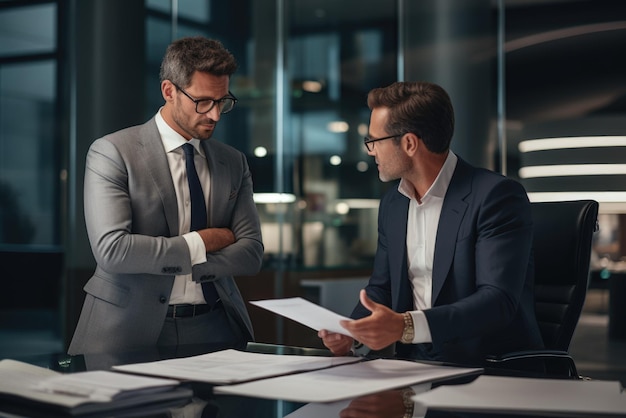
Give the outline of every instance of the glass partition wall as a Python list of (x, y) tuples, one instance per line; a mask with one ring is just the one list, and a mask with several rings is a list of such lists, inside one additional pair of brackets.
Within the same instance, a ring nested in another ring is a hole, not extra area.
[(68, 175), (62, 168), (64, 146), (57, 121), (62, 113), (59, 80), (60, 41), (58, 29), (61, 18), (56, 1), (22, 2), (4, 2), (0, 3), (0, 123), (0, 262), (3, 267), (0, 276), (2, 291), (0, 297), (0, 356), (11, 350), (25, 354), (61, 350), (62, 346), (62, 269), (64, 253), (62, 238), (64, 224), (62, 216), (62, 203), (65, 192), (63, 185)]
[[(267, 1), (249, 0), (226, 6), (205, 2), (197, 10), (185, 8), (195, 3), (178, 1), (176, 18), (170, 8), (171, 2), (148, 1), (147, 35), (150, 82), (153, 96), (147, 112), (154, 112), (161, 100), (157, 86), (158, 62), (170, 39), (194, 33), (219, 38), (238, 58), (239, 69), (231, 81), (231, 88), (239, 100), (236, 110), (222, 118), (215, 137), (240, 149), (247, 154), (253, 176), (256, 199), (262, 219), (266, 268), (312, 269), (369, 267), (375, 250), (377, 201), (384, 186), (378, 181), (376, 167), (366, 153), (361, 139), (367, 134), (369, 112), (366, 105), (367, 92), (374, 87), (389, 84), (397, 79), (398, 33), (398, 10), (395, 2), (329, 1)], [(244, 10), (243, 17), (234, 10)]]
[[(626, 2), (601, 1), (506, 2), (506, 28), (502, 54), (505, 59), (506, 79), (502, 90), (506, 97), (506, 128), (509, 175), (518, 176), (526, 188), (532, 201), (591, 199), (600, 201), (599, 232), (594, 235), (595, 242), (592, 257), (592, 287), (607, 289), (612, 272), (623, 273), (626, 269), (626, 167), (626, 63), (626, 56), (622, 52), (626, 46)], [(606, 303), (600, 303), (597, 308), (604, 312), (607, 308)]]
[[(375, 162), (367, 154), (361, 138), (368, 134), (369, 112), (366, 101), (368, 90), (404, 79), (420, 79), (438, 82), (450, 92), (457, 107), (459, 132), (455, 144), (464, 158), (480, 165), (494, 166), (497, 138), (490, 130), (497, 116), (495, 82), (497, 10), (489, 0), (453, 1), (377, 1), (369, 0), (319, 1), (251, 0), (230, 2), (147, 1), (147, 32), (148, 116), (161, 104), (156, 76), (160, 59), (169, 40), (194, 33), (218, 38), (238, 57), (239, 69), (231, 81), (231, 89), (239, 100), (236, 110), (221, 119), (214, 138), (237, 147), (247, 155), (253, 177), (256, 203), (261, 217), (265, 254), (263, 271), (254, 278), (237, 278), (245, 298), (304, 296), (323, 304), (329, 304), (326, 295), (353, 283), (339, 300), (344, 310), (353, 306), (358, 297), (358, 287), (370, 272), (376, 247), (378, 200), (390, 185), (380, 182)], [(314, 345), (319, 343), (314, 333), (250, 306), (258, 340)]]

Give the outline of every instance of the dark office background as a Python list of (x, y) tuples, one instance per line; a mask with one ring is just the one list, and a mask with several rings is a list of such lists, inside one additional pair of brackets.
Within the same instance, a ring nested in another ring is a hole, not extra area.
[[(239, 99), (238, 107), (221, 121), (215, 137), (246, 152), (252, 169), (266, 248), (264, 268), (256, 278), (237, 278), (245, 298), (263, 298), (305, 294), (300, 281), (367, 277), (375, 249), (377, 201), (386, 186), (377, 179), (376, 169), (361, 144), (368, 125), (367, 91), (400, 80), (429, 80), (443, 85), (450, 93), (458, 115), (453, 150), (472, 163), (518, 178), (524, 162), (517, 145), (524, 139), (589, 136), (624, 136), (626, 123), (626, 2), (618, 0), (296, 0), (89, 0), (0, 0), (0, 257), (0, 356), (16, 352), (42, 354), (64, 350), (74, 328), (83, 299), (82, 287), (94, 269), (82, 212), (84, 158), (91, 142), (102, 135), (149, 119), (162, 103), (158, 79), (159, 64), (166, 46), (176, 37), (199, 34), (220, 39), (235, 55), (240, 66), (230, 88)], [(594, 270), (620, 269), (626, 244), (623, 229), (626, 198), (601, 203), (601, 230), (594, 254)], [(522, 179), (530, 192), (571, 191), (581, 198), (626, 190), (626, 173), (607, 176), (570, 177), (565, 187), (558, 179)], [(302, 330), (251, 308), (259, 340), (300, 345), (316, 343)], [(606, 149), (607, 162), (626, 160), (625, 145)], [(604, 291), (603, 274), (591, 287)], [(601, 314), (607, 304), (594, 297)], [(349, 295), (344, 303), (351, 306), (355, 299)]]

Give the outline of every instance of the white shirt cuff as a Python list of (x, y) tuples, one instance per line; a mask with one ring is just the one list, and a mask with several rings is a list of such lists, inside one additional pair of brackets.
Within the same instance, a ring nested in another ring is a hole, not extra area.
[(419, 343), (428, 343), (432, 342), (432, 337), (430, 331), (428, 322), (426, 317), (423, 311), (409, 311), (410, 314), (413, 320), (415, 334), (412, 343), (416, 344)]
[(203, 241), (198, 232), (194, 231), (182, 235), (186, 242), (189, 248), (191, 259), (191, 264), (194, 265), (203, 263), (207, 261), (206, 254), (206, 249)]

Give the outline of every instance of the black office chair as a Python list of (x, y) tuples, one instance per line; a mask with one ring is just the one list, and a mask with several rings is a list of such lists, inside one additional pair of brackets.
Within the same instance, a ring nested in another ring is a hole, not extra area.
[(570, 343), (581, 313), (589, 283), (590, 261), (593, 233), (598, 229), (597, 219), (599, 204), (591, 199), (578, 201), (537, 202), (531, 204), (534, 224), (534, 236), (533, 240), (535, 265), (535, 305), (536, 315), (546, 350), (521, 351), (500, 356), (492, 356), (486, 359), (489, 365), (508, 369), (525, 368), (532, 364), (538, 364), (545, 368), (546, 376), (579, 378), (574, 360), (568, 353)]

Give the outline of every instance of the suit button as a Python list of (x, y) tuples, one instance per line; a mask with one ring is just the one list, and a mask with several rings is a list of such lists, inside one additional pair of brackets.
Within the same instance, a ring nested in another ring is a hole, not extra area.
[(159, 302), (163, 304), (167, 302), (167, 298), (166, 297), (162, 295), (161, 297), (160, 295)]

